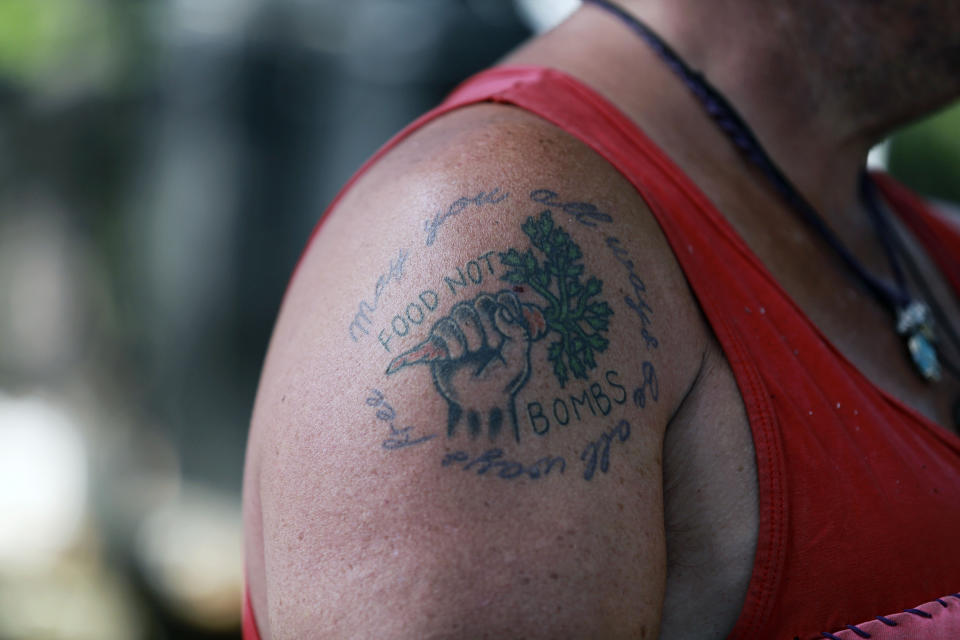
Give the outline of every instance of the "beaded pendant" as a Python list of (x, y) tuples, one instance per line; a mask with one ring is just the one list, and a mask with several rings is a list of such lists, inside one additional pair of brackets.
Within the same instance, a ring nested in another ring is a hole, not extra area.
[(915, 367), (922, 377), (929, 381), (939, 381), (941, 377), (941, 367), (937, 353), (933, 319), (929, 308), (925, 303), (918, 301), (913, 301), (898, 310), (897, 323), (897, 332), (905, 338), (908, 350)]

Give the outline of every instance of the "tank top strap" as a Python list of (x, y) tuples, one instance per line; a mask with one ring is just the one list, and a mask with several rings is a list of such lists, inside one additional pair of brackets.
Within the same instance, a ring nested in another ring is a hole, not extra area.
[[(753, 434), (759, 478), (760, 528), (753, 573), (745, 605), (731, 639), (757, 637), (773, 613), (786, 555), (788, 496), (781, 434), (765, 380), (757, 365), (758, 360), (783, 358), (790, 353), (754, 352), (755, 347), (745, 336), (756, 335), (757, 324), (766, 324), (766, 311), (786, 307), (779, 317), (795, 318), (797, 311), (769, 272), (702, 192), (623, 112), (591, 88), (561, 71), (536, 67), (499, 67), (478, 74), (456, 89), (440, 109), (484, 102), (514, 105), (542, 118), (583, 142), (606, 160), (633, 185), (658, 222), (727, 357), (739, 386)], [(812, 327), (799, 327), (806, 338), (824, 350)]]

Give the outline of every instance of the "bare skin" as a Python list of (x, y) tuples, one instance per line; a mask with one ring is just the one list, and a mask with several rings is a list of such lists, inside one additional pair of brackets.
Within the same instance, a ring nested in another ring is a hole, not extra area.
[[(756, 473), (750, 431), (735, 380), (659, 228), (633, 187), (585, 146), (540, 119), (504, 106), (476, 106), (443, 117), (406, 140), (354, 186), (308, 251), (286, 298), (266, 362), (254, 414), (245, 479), (248, 581), (262, 636), (275, 638), (551, 637), (724, 638), (743, 606), (757, 535)], [(947, 428), (958, 384), (925, 385), (913, 373), (887, 316), (822, 244), (738, 158), (683, 87), (630, 32), (606, 14), (587, 6), (559, 28), (515, 53), (507, 62), (558, 67), (596, 88), (638, 124), (699, 185), (826, 337), (879, 386)], [(769, 8), (750, 20), (740, 14), (770, 3), (659, 3), (625, 3), (669, 40), (739, 107), (779, 163), (866, 266), (881, 274), (889, 269), (856, 202), (855, 179), (865, 153), (878, 135), (958, 94), (955, 78), (932, 78), (923, 94), (903, 69), (896, 98), (865, 114), (863, 106), (884, 80), (861, 65), (857, 92), (849, 96), (827, 58), (811, 72), (797, 51), (811, 47), (795, 16)], [(510, 248), (548, 262), (522, 225), (547, 205), (581, 254), (566, 289), (517, 277), (510, 283)], [(611, 311), (573, 328), (594, 340), (595, 367), (576, 377), (577, 363), (559, 356), (569, 378), (563, 384), (548, 344), (569, 339), (549, 300), (585, 289), (590, 277), (603, 285), (582, 304), (607, 303)], [(642, 336), (637, 311), (620, 301), (631, 289), (623, 257), (628, 253), (652, 319)], [(960, 307), (944, 281), (909, 241), (950, 317), (960, 317)], [(443, 340), (420, 361), (388, 370), (392, 360), (435, 336)], [(610, 221), (564, 215), (560, 200), (588, 203)], [(729, 26), (742, 38), (721, 48), (703, 34)], [(543, 328), (521, 320), (523, 305), (543, 311)], [(552, 205), (528, 200), (537, 188), (558, 193)], [(423, 221), (438, 212), (431, 243), (425, 248)], [(931, 19), (956, 19), (956, 9), (945, 3)], [(370, 319), (348, 329), (360, 302)], [(909, 33), (893, 33), (889, 60)], [(415, 247), (399, 269), (397, 247)], [(509, 198), (479, 197), (495, 187)], [(609, 251), (614, 235), (626, 254)], [(854, 48), (837, 26), (836, 40)], [(509, 413), (519, 406), (515, 433)]]

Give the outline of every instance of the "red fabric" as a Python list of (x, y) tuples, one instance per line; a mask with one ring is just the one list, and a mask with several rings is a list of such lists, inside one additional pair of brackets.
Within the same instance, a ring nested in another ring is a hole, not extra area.
[[(820, 632), (909, 607), (957, 589), (960, 582), (960, 440), (872, 385), (814, 326), (695, 185), (619, 111), (595, 92), (563, 73), (535, 67), (500, 67), (481, 73), (460, 86), (447, 101), (396, 136), (361, 169), (361, 173), (394, 145), (431, 119), (458, 107), (485, 101), (515, 105), (546, 119), (592, 147), (633, 184), (658, 220), (731, 365), (745, 403), (753, 435), (759, 476), (760, 530), (751, 583), (731, 640), (822, 638)], [(913, 229), (928, 225), (934, 232), (919, 235), (960, 293), (960, 238), (891, 179), (880, 177), (881, 189)], [(252, 630), (245, 640), (258, 639)]]
[(251, 602), (249, 588), (245, 586), (242, 608), (242, 636), (243, 640), (260, 640), (258, 629)]
[(857, 640), (868, 637), (874, 640), (960, 640), (960, 594), (951, 594), (901, 612), (877, 618), (857, 625), (851, 625), (833, 633), (837, 640)]

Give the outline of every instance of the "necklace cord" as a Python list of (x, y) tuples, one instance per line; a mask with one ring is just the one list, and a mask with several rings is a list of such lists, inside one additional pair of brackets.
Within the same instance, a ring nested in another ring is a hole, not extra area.
[(896, 253), (894, 245), (894, 239), (897, 235), (894, 231), (888, 218), (884, 214), (879, 201), (876, 185), (866, 170), (861, 172), (860, 183), (860, 190), (861, 200), (865, 206), (872, 221), (877, 235), (890, 264), (898, 289), (904, 292), (907, 288), (906, 279)]
[(769, 156), (745, 120), (721, 93), (706, 80), (703, 74), (690, 68), (662, 38), (637, 18), (619, 6), (605, 0), (583, 0), (587, 3), (601, 6), (616, 16), (641, 37), (651, 48), (683, 82), (700, 102), (708, 114), (743, 155), (763, 172), (765, 177), (787, 202), (830, 246), (838, 256), (861, 280), (875, 297), (885, 306), (892, 309), (904, 308), (911, 300), (905, 288), (895, 288), (866, 270), (828, 226), (813, 206), (795, 187)]
[[(604, 9), (618, 18), (644, 41), (684, 83), (701, 104), (707, 113), (748, 161), (759, 168), (769, 182), (803, 220), (815, 230), (880, 303), (896, 315), (914, 302), (907, 289), (906, 278), (897, 256), (898, 251), (904, 256), (915, 280), (920, 283), (926, 300), (931, 300), (938, 323), (944, 327), (954, 345), (960, 347), (960, 342), (945, 314), (930, 292), (915, 265), (886, 218), (879, 204), (875, 184), (866, 169), (861, 172), (860, 181), (861, 199), (869, 213), (870, 219), (889, 262), (894, 279), (893, 285), (879, 278), (865, 268), (829, 227), (813, 205), (801, 194), (770, 157), (744, 119), (721, 93), (707, 81), (703, 74), (689, 67), (676, 51), (648, 26), (623, 8), (607, 0), (582, 0), (587, 4), (592, 4)], [(945, 368), (960, 378), (960, 367), (951, 361), (944, 361)]]

